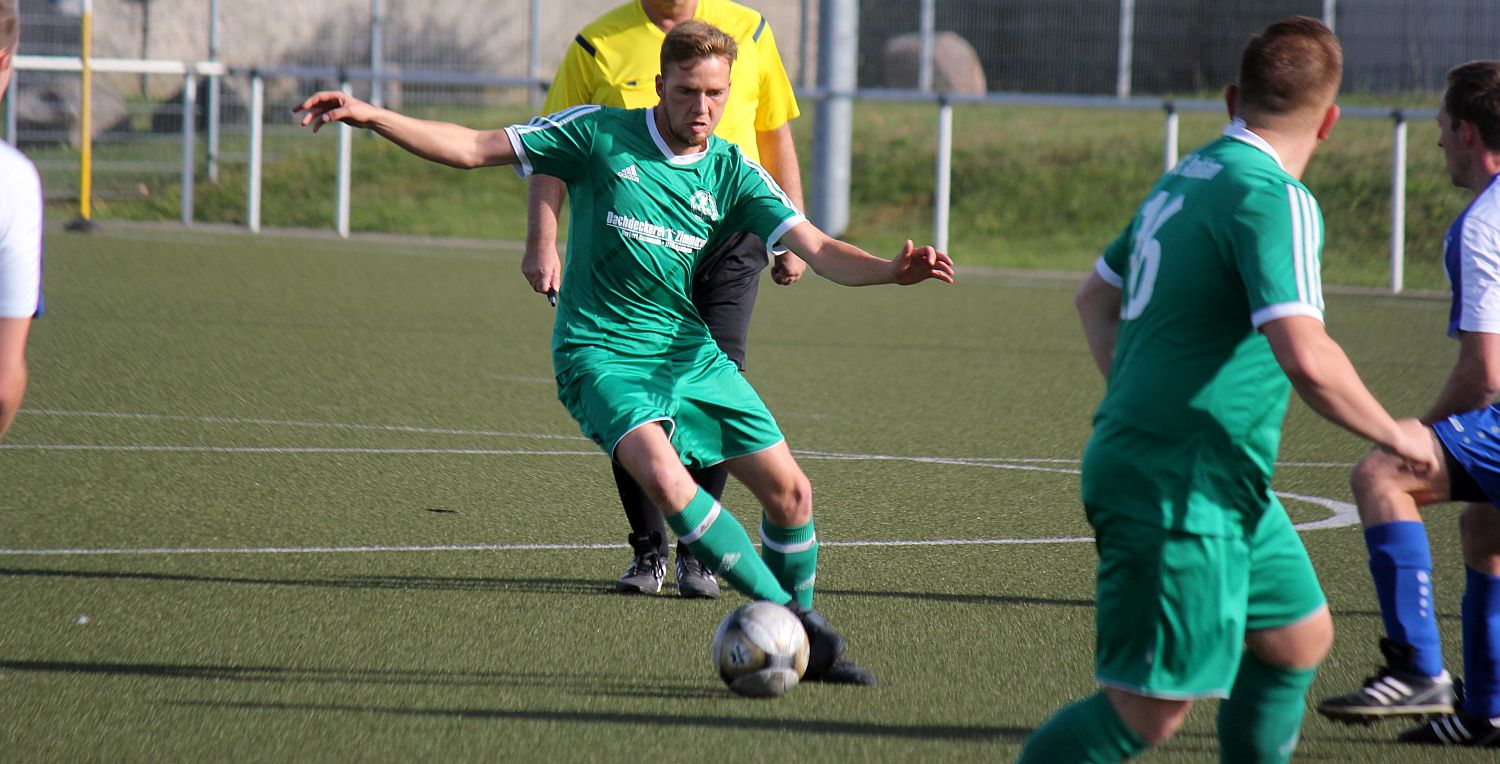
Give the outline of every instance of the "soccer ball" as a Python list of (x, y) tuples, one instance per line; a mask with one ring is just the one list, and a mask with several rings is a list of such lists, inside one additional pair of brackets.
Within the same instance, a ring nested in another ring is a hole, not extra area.
[(715, 670), (730, 689), (740, 695), (762, 698), (782, 696), (796, 686), (807, 666), (809, 648), (807, 634), (798, 617), (786, 607), (767, 601), (757, 601), (743, 606), (726, 616), (720, 624), (713, 640), (712, 653)]

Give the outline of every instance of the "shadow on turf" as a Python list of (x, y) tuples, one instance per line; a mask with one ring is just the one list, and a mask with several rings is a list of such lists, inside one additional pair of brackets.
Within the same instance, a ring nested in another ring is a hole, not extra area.
[[(612, 724), (647, 727), (727, 728), (760, 731), (862, 736), (866, 737), (950, 741), (955, 740), (1019, 742), (1031, 733), (1031, 729), (1018, 727), (921, 724), (910, 725), (803, 719), (768, 719), (727, 716), (679, 716), (656, 713), (642, 713), (445, 708), (413, 708), (355, 705), (241, 702), (198, 702), (176, 701), (171, 704), (194, 707), (267, 711), (337, 712), (505, 721), (568, 722), (591, 724)], [(712, 692), (713, 698), (732, 699), (725, 690)]]
[(612, 697), (658, 697), (671, 700), (724, 698), (724, 692), (699, 680), (679, 677), (675, 680), (654, 673), (648, 676), (617, 674), (542, 672), (436, 671), (432, 670), (309, 668), (301, 667), (150, 663), (0, 660), (0, 676), (5, 671), (173, 679), (338, 685), (379, 685), (514, 688), (533, 687)]

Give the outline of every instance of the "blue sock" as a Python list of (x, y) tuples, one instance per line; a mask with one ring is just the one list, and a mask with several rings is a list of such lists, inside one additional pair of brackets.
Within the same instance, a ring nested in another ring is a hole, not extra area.
[(1462, 602), (1465, 696), (1464, 708), (1467, 714), (1489, 718), (1500, 717), (1500, 579), (1466, 567), (1467, 583)]
[(1429, 676), (1439, 676), (1443, 670), (1443, 658), (1433, 604), (1431, 573), (1431, 555), (1424, 524), (1420, 522), (1401, 521), (1368, 527), (1364, 534), (1370, 558), (1369, 563), (1387, 636), (1394, 641), (1411, 645), (1413, 649), (1413, 669)]

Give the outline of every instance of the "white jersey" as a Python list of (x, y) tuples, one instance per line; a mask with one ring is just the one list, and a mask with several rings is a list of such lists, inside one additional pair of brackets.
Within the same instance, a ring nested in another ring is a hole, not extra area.
[(39, 177), (33, 163), (11, 145), (0, 142), (0, 318), (30, 318), (40, 314), (42, 307), (41, 287), (43, 198)]
[(1448, 334), (1455, 337), (1459, 331), (1490, 333), (1500, 333), (1500, 176), (1498, 174), (1451, 225), (1445, 241), (1445, 266), (1453, 294)]

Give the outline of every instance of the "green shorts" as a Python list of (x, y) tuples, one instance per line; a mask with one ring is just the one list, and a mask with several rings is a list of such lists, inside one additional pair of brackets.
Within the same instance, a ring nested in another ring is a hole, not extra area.
[(1317, 611), (1326, 601), (1307, 554), (1283, 507), (1273, 498), (1248, 537), (1197, 535), (1163, 529), (1093, 506), (1088, 509), (1099, 555), (1096, 588), (1096, 676), (1100, 684), (1147, 696), (1170, 699), (1227, 698), (1238, 670), (1246, 632), (1277, 628), (1296, 623)]
[(572, 353), (565, 368), (557, 374), (558, 397), (586, 435), (612, 456), (621, 438), (638, 427), (656, 422), (665, 423), (672, 443), (686, 466), (697, 469), (768, 449), (785, 440), (769, 410), (732, 361), (712, 345), (692, 355), (656, 358), (634, 358), (593, 350)]

